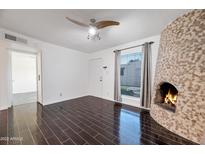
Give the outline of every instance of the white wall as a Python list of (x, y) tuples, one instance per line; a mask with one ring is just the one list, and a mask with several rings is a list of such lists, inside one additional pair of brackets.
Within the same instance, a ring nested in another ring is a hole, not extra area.
[[(88, 79), (88, 65), (87, 54), (69, 49), (53, 45), (47, 43), (43, 45), (42, 60), (43, 92), (43, 103), (48, 104), (61, 101), (70, 99), (82, 96), (87, 95)], [(62, 96), (60, 96), (60, 93), (62, 93)]]
[[(154, 36), (136, 41), (135, 41), (118, 46), (107, 49), (92, 53), (89, 55), (89, 59), (100, 58), (104, 59), (103, 60), (103, 66), (107, 66), (107, 70), (103, 70), (103, 95), (102, 93), (103, 98), (113, 100), (114, 98), (114, 54), (113, 52), (114, 50), (128, 47), (141, 44), (145, 42), (148, 42), (153, 41), (154, 43), (152, 46), (152, 82), (154, 79), (155, 69), (158, 52), (159, 42), (160, 37), (161, 36), (158, 35)], [(91, 93), (88, 95), (92, 95)], [(153, 82), (152, 83), (153, 85)]]
[[(78, 51), (62, 47), (45, 42), (21, 35), (5, 29), (0, 28), (0, 33), (4, 32), (24, 38), (28, 40), (28, 45), (42, 51), (42, 79), (43, 83), (42, 87), (43, 91), (43, 103), (44, 105), (57, 102), (74, 98), (87, 95), (88, 94), (87, 90), (88, 84), (88, 54), (83, 53)], [(0, 109), (6, 108), (10, 105), (9, 100), (9, 95), (8, 91), (9, 83), (8, 71), (9, 55), (7, 49), (12, 45), (6, 41), (0, 41), (0, 100)], [(59, 96), (61, 92), (62, 96)]]
[(37, 90), (37, 85), (36, 66), (36, 55), (30, 54), (28, 54), (12, 51), (11, 50), (12, 54), (11, 60), (12, 62), (12, 85), (13, 83), (12, 89), (12, 93), (14, 94), (19, 93), (36, 92)]

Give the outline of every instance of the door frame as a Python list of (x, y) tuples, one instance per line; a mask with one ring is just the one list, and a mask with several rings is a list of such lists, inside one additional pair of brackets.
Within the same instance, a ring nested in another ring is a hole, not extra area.
[[(12, 51), (22, 53), (31, 54), (36, 55), (36, 78), (37, 98), (37, 102), (43, 105), (43, 89), (42, 72), (42, 50), (40, 49), (35, 48), (31, 46), (26, 45), (22, 45), (24, 46), (32, 48), (37, 51), (35, 52), (30, 52), (25, 50), (17, 49), (10, 47), (7, 48), (7, 49), (9, 56), (8, 66), (9, 68), (8, 67), (9, 77), (9, 100), (11, 108), (13, 106), (12, 97), (13, 97), (12, 94), (13, 89), (12, 72), (12, 61), (11, 57), (12, 55)], [(38, 80), (39, 78), (38, 77), (40, 74), (40, 84), (38, 84), (39, 81)], [(40, 66), (38, 70), (38, 65), (40, 62)], [(40, 89), (41, 89), (39, 92), (38, 88), (39, 90), (39, 88), (38, 86), (40, 85)], [(18, 44), (20, 43), (15, 43), (11, 42), (12, 45), (12, 43), (14, 44)], [(41, 96), (39, 99), (39, 95)]]
[[(37, 66), (36, 67), (37, 76), (35, 77), (37, 77), (37, 102), (43, 105), (43, 85), (42, 70), (42, 50), (38, 50), (37, 52), (36, 63)], [(39, 81), (40, 84), (38, 85), (38, 83)], [(39, 89), (39, 87), (38, 87), (39, 85), (40, 87)], [(38, 67), (39, 64), (39, 69)], [(40, 89), (40, 91), (38, 90)], [(40, 99), (39, 97), (40, 95)]]

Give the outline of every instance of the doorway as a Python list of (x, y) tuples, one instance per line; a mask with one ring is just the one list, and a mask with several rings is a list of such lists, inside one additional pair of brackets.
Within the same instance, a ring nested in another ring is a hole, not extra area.
[(102, 61), (102, 59), (100, 58), (96, 59), (93, 59), (89, 60), (89, 93), (94, 96), (98, 97), (102, 97), (103, 80)]
[(37, 102), (37, 59), (37, 55), (33, 53), (29, 53), (21, 52), (11, 51), (11, 64), (12, 84), (12, 105), (19, 105), (29, 103)]
[(17, 43), (9, 43), (8, 54), (9, 52), (9, 66), (8, 70), (9, 74), (9, 101), (11, 106), (19, 105), (24, 104), (36, 102), (43, 104), (42, 83), (42, 53), (40, 49)]

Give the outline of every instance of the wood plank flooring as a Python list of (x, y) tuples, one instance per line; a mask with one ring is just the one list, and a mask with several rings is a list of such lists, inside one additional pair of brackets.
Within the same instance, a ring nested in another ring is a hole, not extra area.
[(26, 145), (37, 144), (48, 145), (46, 144), (55, 145), (63, 144), (66, 145), (100, 145), (102, 144), (107, 145), (130, 144), (128, 145), (149, 144), (196, 144), (177, 135), (169, 131), (158, 124), (151, 118), (149, 112), (147, 111), (125, 105), (114, 104), (113, 102), (106, 100), (90, 96), (80, 98), (54, 104), (43, 106), (38, 103), (34, 103), (16, 106), (7, 110), (0, 111), (0, 144), (21, 144)]

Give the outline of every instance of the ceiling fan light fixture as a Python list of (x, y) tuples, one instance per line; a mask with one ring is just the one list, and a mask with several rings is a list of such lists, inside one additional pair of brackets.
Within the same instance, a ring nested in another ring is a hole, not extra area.
[(90, 26), (88, 32), (90, 36), (93, 36), (97, 34), (97, 28), (93, 26)]
[(88, 31), (88, 38), (87, 36), (88, 40), (100, 40), (101, 39), (99, 33), (98, 29), (97, 28), (97, 27), (90, 25)]
[(89, 35), (88, 33), (87, 39), (90, 40), (95, 40), (93, 41), (97, 40), (100, 40), (101, 38), (99, 33), (94, 34), (96, 35)]
[(96, 22), (96, 19), (90, 19), (90, 24), (86, 24), (78, 21), (69, 17), (66, 17), (66, 19), (75, 24), (79, 25), (79, 26), (88, 28), (88, 34), (87, 39), (90, 40), (100, 40), (101, 38), (99, 32), (100, 29), (105, 28), (107, 27), (116, 25), (116, 26), (120, 24), (119, 22), (110, 20), (105, 20)]

